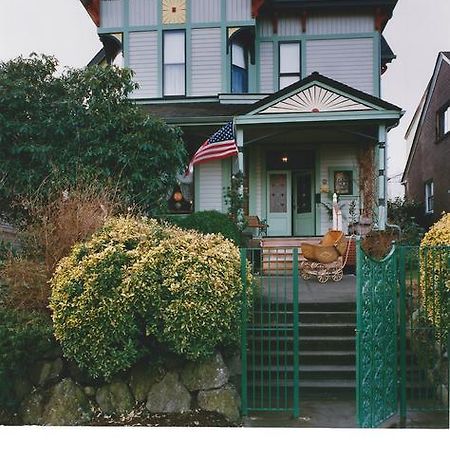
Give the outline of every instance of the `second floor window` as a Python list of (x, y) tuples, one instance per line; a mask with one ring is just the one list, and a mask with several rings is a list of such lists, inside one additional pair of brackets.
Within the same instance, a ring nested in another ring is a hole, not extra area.
[(450, 104), (448, 104), (443, 108), (442, 108), (438, 111), (437, 120), (438, 121), (437, 126), (437, 138), (438, 140), (444, 138), (449, 132), (450, 134)]
[(172, 30), (170, 31), (164, 31), (164, 40), (163, 44), (164, 48), (163, 55), (163, 88), (164, 96), (186, 96), (186, 75), (185, 52), (185, 32), (182, 30)]
[(429, 214), (433, 213), (434, 209), (434, 185), (433, 181), (428, 181), (425, 185), (425, 214)]
[(282, 89), (300, 80), (301, 78), (301, 48), (299, 42), (287, 42), (285, 43), (280, 43), (279, 48), (279, 89)]
[(248, 93), (248, 61), (247, 52), (245, 48), (241, 45), (233, 42), (232, 47), (232, 71), (231, 76), (232, 78), (231, 83), (232, 93)]

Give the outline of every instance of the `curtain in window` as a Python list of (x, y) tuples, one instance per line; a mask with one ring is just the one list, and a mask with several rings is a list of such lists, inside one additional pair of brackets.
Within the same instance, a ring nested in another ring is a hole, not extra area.
[(164, 95), (185, 95), (185, 36), (184, 31), (180, 30), (172, 31), (173, 30), (164, 32)]

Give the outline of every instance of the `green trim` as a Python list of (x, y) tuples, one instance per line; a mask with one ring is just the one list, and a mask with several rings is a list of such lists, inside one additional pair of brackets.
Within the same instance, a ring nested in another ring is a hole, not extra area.
[(260, 36), (260, 42), (269, 41), (280, 41), (296, 39), (297, 40), (330, 40), (347, 39), (368, 38), (372, 38), (378, 34), (378, 32), (363, 32), (365, 33), (331, 34), (325, 34), (321, 35), (309, 34), (288, 35), (282, 36), (275, 34), (271, 36)]
[(309, 123), (313, 122), (318, 123), (325, 122), (348, 121), (365, 121), (369, 120), (376, 121), (398, 121), (402, 116), (401, 112), (387, 111), (359, 111), (355, 112), (302, 113), (284, 114), (265, 114), (246, 116), (236, 116), (235, 121), (236, 125), (266, 124), (291, 123)]
[(255, 149), (251, 148), (248, 151), (249, 158), (248, 156), (249, 165), (248, 169), (249, 189), (249, 215), (257, 215), (257, 202), (256, 193), (257, 189), (256, 168), (256, 159), (258, 156)]
[(185, 47), (185, 66), (186, 64), (185, 71), (186, 93), (186, 97), (192, 96), (192, 63), (191, 65), (192, 59), (192, 29), (187, 27), (185, 33), (185, 40), (186, 38)]
[(261, 214), (263, 219), (267, 220), (268, 213), (267, 202), (267, 150), (260, 149), (261, 167), (261, 184), (262, 182), (261, 191)]
[(381, 34), (377, 33), (373, 40), (373, 95), (380, 97), (381, 95)]

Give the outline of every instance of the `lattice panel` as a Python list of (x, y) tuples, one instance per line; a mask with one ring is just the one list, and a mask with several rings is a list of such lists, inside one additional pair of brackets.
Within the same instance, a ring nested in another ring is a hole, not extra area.
[(275, 104), (260, 112), (260, 114), (295, 113), (345, 111), (357, 111), (372, 110), (370, 107), (340, 94), (331, 91), (322, 87), (314, 85)]
[(361, 251), (360, 265), (358, 274), (359, 280), (358, 303), (358, 396), (358, 411), (359, 423), (361, 427), (376, 427), (396, 413), (398, 409), (397, 376), (397, 285), (396, 255), (394, 251), (385, 261), (375, 261)]

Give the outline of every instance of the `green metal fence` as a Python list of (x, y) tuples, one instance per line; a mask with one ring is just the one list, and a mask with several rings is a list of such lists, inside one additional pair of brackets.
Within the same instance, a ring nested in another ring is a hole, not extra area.
[(399, 262), (400, 308), (403, 316), (400, 329), (402, 346), (401, 357), (401, 384), (402, 388), (401, 407), (401, 415), (406, 416), (408, 410), (429, 411), (440, 411), (448, 410), (449, 362), (448, 363), (450, 304), (450, 279), (449, 275), (450, 259), (450, 247), (442, 247), (422, 248), (420, 247), (399, 247), (398, 257)]
[(394, 247), (382, 261), (376, 261), (365, 254), (358, 242), (357, 255), (357, 407), (358, 423), (363, 427), (377, 427), (394, 414), (400, 413), (401, 423), (405, 423), (409, 411), (448, 411), (449, 366), (450, 284), (449, 270), (450, 262), (450, 247), (421, 248), (404, 246)]
[(249, 303), (245, 297), (242, 306), (242, 384), (241, 388), (242, 404), (241, 409), (244, 416), (253, 411), (291, 411), (294, 417), (299, 417), (299, 313), (298, 284), (299, 280), (298, 259), (298, 249), (241, 249), (241, 268), (242, 278), (245, 288), (248, 279), (246, 271), (251, 270), (253, 281), (252, 298)]

